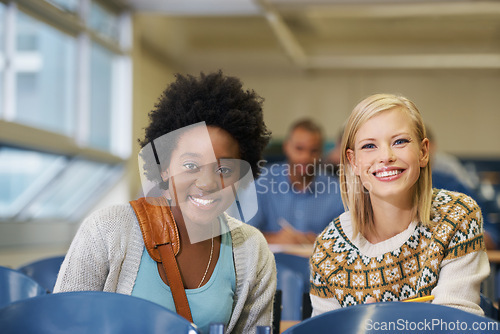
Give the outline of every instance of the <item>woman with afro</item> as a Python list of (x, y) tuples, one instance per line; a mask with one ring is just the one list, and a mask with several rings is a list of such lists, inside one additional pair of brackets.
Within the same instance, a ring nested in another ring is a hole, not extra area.
[[(168, 86), (149, 115), (150, 122), (145, 131), (145, 138), (139, 142), (142, 148), (139, 155), (145, 198), (162, 198), (178, 231), (179, 249), (176, 259), (194, 323), (202, 333), (207, 333), (211, 323), (223, 323), (227, 333), (254, 333), (257, 326), (271, 326), (273, 298), (276, 287), (276, 273), (274, 257), (261, 233), (256, 229), (228, 215), (225, 211), (236, 201), (239, 188), (249, 188), (249, 182), (243, 176), (257, 177), (259, 173), (258, 163), (271, 135), (263, 122), (262, 99), (252, 90), (244, 90), (239, 78), (224, 76), (221, 71), (197, 77), (177, 74), (175, 81)], [(165, 268), (151, 257), (145, 243), (146, 237), (132, 204), (109, 206), (94, 213), (84, 220), (71, 245), (60, 270), (54, 292), (93, 290), (115, 292), (140, 297), (154, 302), (176, 311)]]

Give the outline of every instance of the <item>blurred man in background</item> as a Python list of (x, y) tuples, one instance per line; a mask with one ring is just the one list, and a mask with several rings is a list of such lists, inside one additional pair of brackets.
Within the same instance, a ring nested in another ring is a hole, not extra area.
[(260, 229), (264, 234), (269, 243), (285, 244), (312, 243), (316, 237), (331, 221), (344, 212), (338, 179), (326, 170), (325, 166), (319, 163), (322, 155), (323, 139), (322, 129), (310, 119), (302, 119), (292, 125), (283, 144), (283, 151), (286, 157), (284, 162), (266, 165), (256, 183), (259, 207), (257, 215), (248, 223)]

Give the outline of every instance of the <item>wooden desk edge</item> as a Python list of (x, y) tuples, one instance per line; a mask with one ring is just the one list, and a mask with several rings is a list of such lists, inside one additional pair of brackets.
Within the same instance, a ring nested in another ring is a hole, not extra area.
[(487, 252), (488, 258), (491, 264), (492, 263), (500, 264), (500, 250), (488, 250)]

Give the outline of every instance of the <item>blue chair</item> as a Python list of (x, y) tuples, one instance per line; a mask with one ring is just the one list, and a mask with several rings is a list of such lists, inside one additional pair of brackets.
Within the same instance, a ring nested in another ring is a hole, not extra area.
[(302, 304), (304, 289), (303, 281), (300, 275), (287, 267), (278, 263), (276, 264), (277, 274), (277, 289), (281, 291), (281, 320), (302, 320)]
[(283, 334), (335, 333), (341, 334), (388, 333), (417, 333), (421, 334), (430, 333), (450, 334), (467, 333), (498, 334), (500, 330), (500, 322), (457, 309), (441, 305), (425, 303), (385, 302), (352, 306), (328, 312), (306, 320), (284, 331)]
[(500, 314), (498, 308), (496, 308), (492, 301), (488, 298), (482, 294), (481, 293), (480, 306), (484, 312), (486, 317), (491, 318), (495, 320), (500, 320)]
[(49, 294), (13, 303), (0, 310), (0, 326), (2, 334), (64, 334), (68, 333), (77, 334), (99, 333), (104, 334), (135, 334), (139, 333), (152, 334), (180, 334), (185, 333), (194, 334), (198, 332), (195, 326), (179, 315), (155, 303), (136, 297), (116, 293), (91, 291), (81, 291), (79, 292), (72, 292)]
[(32, 278), (44, 287), (48, 292), (52, 292), (55, 284), (60, 267), (64, 259), (64, 256), (56, 256), (47, 258), (35, 261), (17, 268), (17, 270), (23, 273)]
[(310, 282), (309, 265), (309, 259), (304, 257), (283, 253), (274, 253), (275, 257), (277, 272), (277, 289), (282, 290), (282, 301), (281, 320), (301, 320), (309, 318), (312, 310), (309, 297)]
[(309, 258), (301, 256), (284, 253), (274, 253), (276, 263), (283, 265), (293, 270), (299, 274), (303, 279), (308, 289), (309, 289), (310, 271)]
[(16, 270), (6, 267), (0, 266), (0, 308), (8, 305), (13, 302), (45, 294), (47, 293), (43, 287), (31, 278)]
[(256, 329), (256, 334), (271, 334), (271, 327), (269, 326), (257, 326)]

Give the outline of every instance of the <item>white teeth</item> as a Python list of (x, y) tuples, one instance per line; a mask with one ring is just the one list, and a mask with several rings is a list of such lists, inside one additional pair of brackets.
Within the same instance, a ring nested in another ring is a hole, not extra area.
[(385, 177), (397, 175), (401, 173), (401, 170), (388, 170), (390, 171), (385, 171), (376, 173), (375, 176), (381, 178), (381, 177)]
[(207, 205), (211, 204), (215, 202), (215, 200), (209, 200), (198, 198), (197, 198), (190, 196), (190, 199), (194, 202), (198, 204), (206, 206)]

